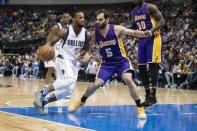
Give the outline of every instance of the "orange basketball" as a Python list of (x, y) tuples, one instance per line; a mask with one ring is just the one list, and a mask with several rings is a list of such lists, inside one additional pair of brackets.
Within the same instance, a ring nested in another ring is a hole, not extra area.
[(49, 61), (54, 59), (55, 53), (54, 48), (48, 45), (44, 45), (40, 47), (39, 47), (37, 51), (37, 54), (40, 59), (44, 61)]

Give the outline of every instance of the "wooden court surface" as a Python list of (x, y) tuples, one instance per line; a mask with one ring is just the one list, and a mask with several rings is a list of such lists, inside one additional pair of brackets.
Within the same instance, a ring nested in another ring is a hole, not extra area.
[[(28, 107), (32, 106), (33, 96), (34, 92), (43, 87), (45, 81), (34, 79), (25, 79), (6, 77), (2, 77), (4, 78), (0, 78), (0, 108), (11, 107)], [(9, 131), (7, 130), (14, 131), (55, 131), (53, 130), (62, 131), (78, 131), (87, 130), (80, 128), (76, 127), (62, 124), (58, 123), (25, 117), (7, 113), (3, 112), (0, 112), (0, 131)], [(127, 105), (134, 104), (133, 100), (130, 97), (127, 87), (122, 84), (116, 85), (110, 85), (106, 87), (102, 87), (92, 96), (88, 100), (86, 104), (87, 105)], [(159, 88), (157, 92), (158, 104), (197, 104), (197, 91), (192, 90), (172, 89)], [(90, 83), (82, 82), (78, 82), (72, 95), (71, 102), (78, 100), (83, 94)], [(137, 90), (139, 93), (143, 101), (144, 99), (144, 90), (141, 86)], [(65, 101), (64, 105), (68, 105), (70, 102)], [(56, 106), (56, 102), (48, 105)]]

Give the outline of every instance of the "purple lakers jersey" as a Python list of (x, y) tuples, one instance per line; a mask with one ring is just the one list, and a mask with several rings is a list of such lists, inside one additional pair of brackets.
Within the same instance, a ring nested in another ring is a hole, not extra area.
[(122, 37), (117, 36), (114, 31), (114, 25), (112, 24), (110, 24), (109, 29), (105, 37), (101, 35), (101, 34), (98, 27), (97, 29), (96, 27), (95, 34), (95, 39), (96, 43), (100, 50), (100, 54), (102, 58), (103, 61), (112, 62), (114, 62), (121, 61), (121, 60), (126, 58), (126, 52), (124, 47), (124, 43), (123, 42)]
[[(160, 30), (156, 31), (155, 31), (153, 36), (149, 37), (139, 38), (138, 51), (138, 64), (156, 63), (160, 63), (161, 61), (161, 39)], [(144, 2), (141, 8), (135, 7), (133, 11), (134, 23), (133, 23), (135, 27), (139, 30), (143, 31), (152, 29), (157, 24), (157, 20), (149, 14), (147, 4), (148, 3)]]
[[(157, 20), (149, 14), (147, 7), (147, 3), (145, 2), (144, 2), (141, 8), (135, 7), (133, 11), (134, 23), (134, 25), (138, 30), (143, 31), (152, 29), (156, 24), (157, 22)], [(157, 33), (159, 32), (158, 30)]]

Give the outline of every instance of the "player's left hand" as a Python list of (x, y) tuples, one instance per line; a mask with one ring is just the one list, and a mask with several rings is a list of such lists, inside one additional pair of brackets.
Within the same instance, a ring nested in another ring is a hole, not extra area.
[(80, 61), (82, 63), (87, 63), (91, 58), (91, 56), (87, 53), (83, 56), (78, 56), (78, 61)]
[(147, 30), (144, 32), (147, 37), (148, 37), (152, 36), (152, 32), (149, 30)]
[(87, 63), (86, 62), (90, 61), (91, 57), (92, 56), (88, 53), (87, 53), (84, 55), (83, 62)]

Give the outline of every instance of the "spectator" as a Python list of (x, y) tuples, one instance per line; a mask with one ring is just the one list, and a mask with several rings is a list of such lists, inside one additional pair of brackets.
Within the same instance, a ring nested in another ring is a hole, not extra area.
[(86, 73), (88, 80), (90, 80), (92, 83), (95, 79), (95, 75), (96, 77), (98, 63), (93, 59), (91, 59), (86, 69)]
[(177, 85), (180, 86), (181, 83), (185, 81), (189, 72), (189, 68), (187, 64), (186, 65), (184, 60), (180, 60), (179, 64), (175, 70), (175, 73), (177, 81)]

